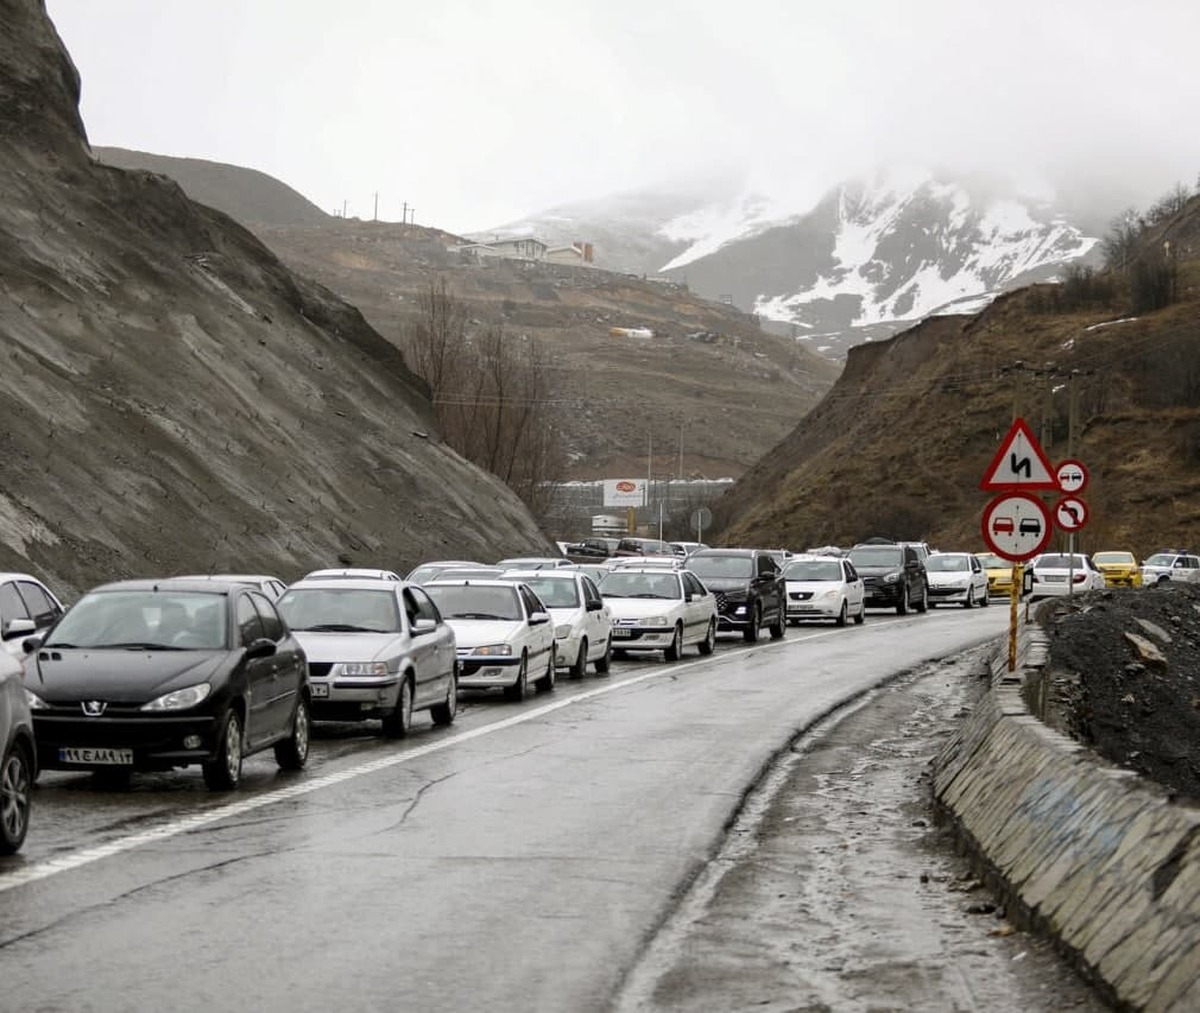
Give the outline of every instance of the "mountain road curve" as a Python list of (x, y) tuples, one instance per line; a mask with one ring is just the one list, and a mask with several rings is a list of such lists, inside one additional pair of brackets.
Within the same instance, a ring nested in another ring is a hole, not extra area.
[(605, 1010), (683, 893), (719, 850), (748, 790), (802, 731), (843, 702), (896, 675), (1002, 635), (1008, 610), (998, 608), (907, 617), (871, 614), (863, 627), (790, 629), (785, 640), (746, 645), (723, 638), (715, 657), (664, 664), (656, 656), (617, 663), (610, 677), (567, 682), (516, 705), (469, 697), (454, 727), (434, 730), (423, 722), (400, 744), (362, 730), (319, 725), (308, 770), (283, 776), (262, 756), (247, 761), (242, 792), (209, 795), (195, 771), (139, 777), (129, 792), (102, 791), (85, 775), (45, 773), (38, 787), (30, 836), (20, 857), (0, 861), (0, 971), (5, 1009), (214, 1009), (233, 1005), (260, 1009)]

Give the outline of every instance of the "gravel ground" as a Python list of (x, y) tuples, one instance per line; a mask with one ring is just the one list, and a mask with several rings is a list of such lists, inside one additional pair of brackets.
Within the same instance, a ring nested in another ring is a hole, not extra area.
[(801, 739), (748, 801), (723, 850), (681, 902), (629, 978), (615, 1005), (620, 1010), (938, 1011), (1099, 1011), (1107, 1008), (1044, 942), (1013, 929), (996, 901), (972, 875), (953, 847), (949, 830), (934, 826), (929, 791), (929, 764), (947, 734), (985, 687), (982, 650), (904, 676)]
[(1169, 582), (1144, 589), (1115, 589), (1081, 595), (1071, 602), (1051, 601), (1039, 606), (1039, 615), (1051, 638), (1046, 669), (1050, 687), (1048, 720), (1117, 765), (1139, 772), (1180, 796), (1200, 800), (1200, 585)]

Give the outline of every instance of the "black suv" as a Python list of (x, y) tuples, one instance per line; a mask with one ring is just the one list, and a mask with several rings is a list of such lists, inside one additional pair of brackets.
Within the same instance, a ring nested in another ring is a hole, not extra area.
[(768, 551), (751, 549), (704, 549), (687, 556), (686, 568), (696, 574), (716, 598), (718, 610), (718, 630), (723, 631), (741, 631), (748, 642), (757, 642), (760, 629), (766, 624), (773, 640), (784, 636), (786, 624), (786, 583), (778, 563)]
[(926, 572), (920, 549), (916, 543), (892, 543), (871, 541), (857, 545), (850, 550), (849, 558), (863, 580), (866, 606), (887, 608), (894, 607), (898, 615), (906, 615), (911, 608), (924, 613), (928, 607), (928, 592)]

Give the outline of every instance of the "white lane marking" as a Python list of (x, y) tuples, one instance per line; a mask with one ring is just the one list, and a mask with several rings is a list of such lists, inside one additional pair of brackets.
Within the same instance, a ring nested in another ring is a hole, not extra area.
[[(667, 664), (654, 670), (552, 702), (528, 711), (399, 753), (365, 762), (344, 770), (319, 776), (290, 786), (168, 821), (137, 833), (5, 874), (0, 874), (0, 893), (62, 873), (71, 871), (144, 845), (161, 841), (234, 817), (298, 797), (438, 752), (459, 744), (536, 719), (566, 707), (657, 678), (668, 676), (682, 668), (703, 667), (752, 652), (779, 648), (836, 635), (844, 635), (845, 631), (833, 628), (796, 637), (750, 645), (682, 664)], [(870, 624), (867, 628), (890, 625), (890, 622)]]

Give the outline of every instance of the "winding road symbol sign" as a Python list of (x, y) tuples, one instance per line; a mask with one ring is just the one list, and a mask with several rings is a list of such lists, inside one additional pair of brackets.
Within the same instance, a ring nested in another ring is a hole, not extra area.
[(982, 516), (981, 531), (984, 542), (992, 552), (1012, 562), (1024, 562), (1041, 553), (1049, 542), (1053, 531), (1052, 521), (1046, 506), (1035, 496), (1022, 492), (1010, 492), (996, 497), (986, 506)]
[(1072, 496), (1062, 497), (1054, 506), (1054, 519), (1060, 529), (1068, 533), (1078, 531), (1087, 524), (1089, 513), (1086, 503), (1078, 497)]
[(1021, 490), (1046, 490), (1061, 491), (1058, 478), (1039, 443), (1024, 419), (1018, 418), (1013, 423), (988, 467), (980, 484), (980, 488), (986, 491)]

